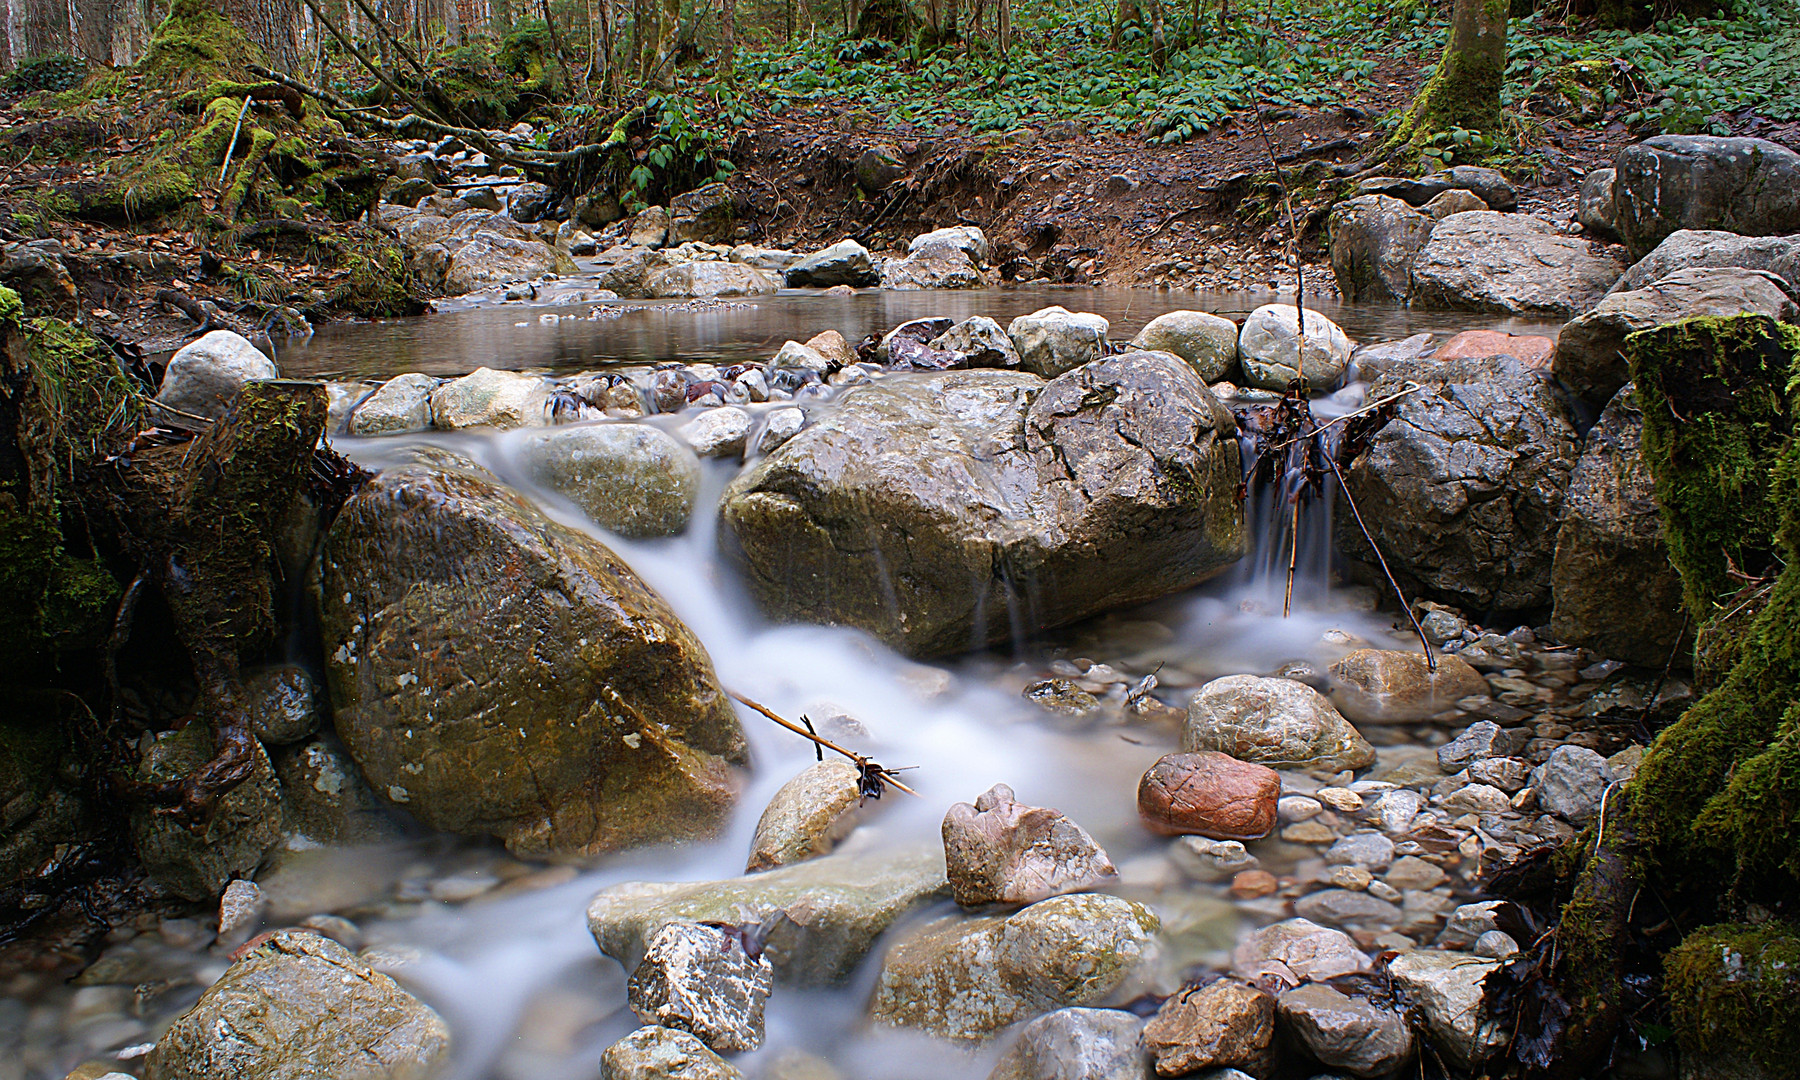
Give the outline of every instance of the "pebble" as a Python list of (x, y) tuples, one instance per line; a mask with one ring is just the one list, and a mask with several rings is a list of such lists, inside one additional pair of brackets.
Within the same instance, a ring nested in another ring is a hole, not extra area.
[(1365, 890), (1371, 887), (1373, 879), (1372, 874), (1366, 868), (1352, 865), (1343, 865), (1335, 868), (1328, 879), (1329, 883), (1341, 889), (1356, 890)]
[(1407, 789), (1395, 789), (1384, 794), (1374, 808), (1382, 830), (1393, 835), (1404, 834), (1412, 828), (1415, 819), (1425, 804), (1425, 798), (1418, 793)]
[(1314, 796), (1319, 802), (1337, 811), (1345, 813), (1356, 813), (1364, 808), (1364, 798), (1355, 791), (1342, 787), (1327, 787), (1319, 790)]
[(1302, 795), (1287, 795), (1278, 800), (1278, 814), (1281, 820), (1288, 823), (1293, 823), (1306, 821), (1319, 815), (1323, 808), (1321, 801)]
[(1501, 813), (1511, 809), (1511, 798), (1506, 792), (1485, 784), (1471, 784), (1445, 797), (1442, 804), (1444, 809), (1453, 813), (1469, 813), (1482, 814)]
[(473, 899), (491, 890), (500, 883), (496, 875), (483, 871), (470, 871), (449, 876), (432, 883), (429, 890), (431, 898), (446, 903), (462, 903)]
[(1318, 821), (1312, 820), (1288, 825), (1281, 830), (1280, 836), (1282, 840), (1294, 843), (1319, 845), (1332, 843), (1338, 839), (1336, 835), (1329, 827)]
[(1259, 898), (1273, 894), (1278, 889), (1278, 882), (1274, 875), (1259, 869), (1240, 871), (1231, 880), (1230, 891), (1234, 897), (1245, 900)]
[(1375, 832), (1356, 832), (1338, 839), (1324, 854), (1325, 861), (1330, 864), (1348, 864), (1361, 866), (1373, 871), (1385, 870), (1393, 860), (1395, 852), (1395, 843), (1387, 837)]
[(1401, 900), (1403, 895), (1402, 891), (1383, 881), (1371, 880), (1366, 887), (1369, 893), (1381, 899), (1393, 902)]
[(1395, 860), (1383, 878), (1389, 885), (1402, 890), (1428, 890), (1444, 883), (1449, 877), (1440, 867), (1415, 856), (1405, 856)]
[(1473, 950), (1476, 955), (1503, 960), (1517, 954), (1520, 950), (1518, 943), (1508, 934), (1499, 930), (1492, 930), (1482, 933), (1475, 943)]

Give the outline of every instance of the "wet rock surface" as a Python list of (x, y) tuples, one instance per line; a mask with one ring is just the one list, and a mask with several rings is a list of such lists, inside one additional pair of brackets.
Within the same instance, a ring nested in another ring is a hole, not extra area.
[(1680, 270), (1694, 268), (1734, 268), (1767, 271), (1799, 289), (1800, 277), (1800, 236), (1742, 236), (1728, 231), (1683, 229), (1670, 234), (1631, 267), (1614, 287), (1613, 292), (1635, 291), (1646, 287)]
[(1138, 787), (1138, 813), (1149, 829), (1168, 835), (1197, 835), (1220, 840), (1254, 840), (1264, 836), (1275, 826), (1281, 779), (1273, 769), (1237, 760), (1224, 753), (1205, 751), (1164, 755), (1144, 775)]
[(738, 477), (723, 497), (722, 522), (759, 603), (777, 617), (859, 626), (914, 655), (954, 651), (1011, 637), (1011, 611), (1030, 582), (1040, 625), (1055, 625), (1130, 601), (1177, 590), (1209, 577), (1241, 553), (1244, 533), (1236, 500), (1237, 450), (1228, 414), (1185, 364), (1126, 355), (1089, 364), (1047, 384), (1023, 373), (976, 371), (894, 376), (845, 394), (833, 414), (797, 435)]
[(1066, 1008), (1050, 1012), (1021, 1026), (1014, 1040), (989, 1075), (988, 1080), (1147, 1080), (1153, 1073), (1153, 1063), (1140, 1037), (1145, 1022), (1131, 1012), (1109, 1009)]
[(1413, 951), (1394, 958), (1387, 966), (1388, 974), (1422, 1012), (1429, 1031), (1449, 1059), (1460, 1067), (1469, 1069), (1506, 1044), (1509, 1035), (1484, 1011), (1482, 981), (1498, 965), (1496, 961), (1455, 952)]
[(953, 803), (942, 824), (948, 875), (957, 903), (973, 909), (989, 904), (1030, 904), (1060, 894), (1087, 891), (1110, 881), (1118, 874), (1111, 860), (1087, 832), (1056, 810), (1018, 804), (1011, 789), (1001, 783), (979, 797), (974, 804)]
[(745, 1075), (688, 1032), (657, 1026), (649, 1026), (637, 1029), (607, 1048), (601, 1056), (600, 1073), (602, 1080), (742, 1080)]
[(1191, 700), (1181, 742), (1185, 751), (1220, 751), (1237, 759), (1277, 768), (1327, 769), (1334, 771), (1363, 768), (1375, 761), (1375, 749), (1347, 722), (1321, 693), (1304, 684), (1292, 680), (1243, 675), (1230, 676), (1207, 683)]
[(1115, 897), (1089, 894), (1048, 899), (1005, 917), (954, 917), (935, 921), (894, 941), (884, 959), (870, 1011), (877, 1023), (919, 1029), (953, 1041), (980, 1042), (1010, 1025), (1062, 1007), (1101, 1005), (1133, 996), (1133, 988), (1155, 956), (1158, 919), (1144, 907)]
[(755, 937), (710, 925), (680, 921), (663, 925), (647, 939), (644, 956), (631, 976), (628, 988), (629, 1005), (641, 1022), (689, 1032), (718, 1054), (756, 1050), (764, 1036), (764, 1007), (773, 987), (773, 969)]
[[(1557, 520), (1580, 447), (1573, 419), (1563, 399), (1534, 371), (1509, 357), (1400, 365), (1376, 381), (1369, 393), (1371, 400), (1398, 393), (1409, 378), (1423, 387), (1399, 401), (1396, 418), (1384, 426), (1345, 472), (1348, 490), (1395, 573), (1420, 583), (1434, 597), (1483, 609), (1520, 610), (1548, 604)], [(1373, 560), (1363, 537), (1346, 514), (1336, 519), (1339, 548), (1352, 557)]]
[(249, 381), (278, 378), (276, 363), (243, 336), (228, 330), (214, 330), (178, 350), (171, 359), (155, 401), (165, 407), (172, 423), (193, 425), (195, 418), (214, 419), (223, 415), (244, 385)]
[(1361, 721), (1386, 722), (1424, 719), (1450, 709), (1462, 698), (1488, 694), (1488, 682), (1461, 656), (1438, 654), (1434, 673), (1421, 653), (1366, 649), (1353, 652), (1330, 667), (1337, 702), (1348, 716)]
[(815, 763), (781, 787), (763, 812), (756, 827), (746, 871), (751, 873), (800, 862), (827, 853), (855, 827), (866, 807), (856, 767), (847, 761), (832, 760)]
[(375, 790), (437, 829), (495, 835), (522, 852), (595, 852), (653, 840), (708, 835), (718, 827), (736, 798), (731, 766), (744, 758), (743, 736), (700, 644), (655, 594), (597, 540), (550, 522), (512, 494), (474, 476), (411, 466), (385, 471), (345, 506), (326, 541), (319, 603), (337, 731)]
[[(220, 799), (216, 811), (195, 830), (181, 818), (144, 805), (131, 814), (131, 831), (137, 853), (148, 873), (175, 895), (191, 900), (209, 901), (219, 895), (230, 879), (253, 872), (281, 835), (280, 788), (267, 755), (260, 744), (251, 739), (248, 777)], [(144, 750), (138, 778), (152, 783), (184, 779), (213, 757), (215, 745), (206, 725), (193, 722), (182, 730), (163, 734)]]
[(1329, 223), (1329, 246), (1332, 270), (1342, 296), (1353, 301), (1405, 301), (1412, 292), (1412, 265), (1429, 238), (1436, 219), (1391, 196), (1372, 193), (1344, 201), (1334, 208)]
[[(1315, 392), (1334, 387), (1346, 370), (1353, 345), (1343, 331), (1319, 312), (1307, 308), (1303, 319), (1294, 305), (1269, 304), (1255, 309), (1247, 318), (1240, 331), (1238, 350), (1240, 363), (1249, 385), (1284, 393), (1295, 379), (1303, 376), (1308, 386)], [(1304, 347), (1299, 332), (1304, 324)]]
[(1643, 255), (1678, 229), (1721, 230), (1750, 235), (1780, 235), (1800, 233), (1800, 154), (1767, 140), (1696, 135), (1659, 135), (1624, 148), (1616, 158), (1613, 188), (1613, 224), (1635, 255)]
[(521, 447), (521, 457), (532, 480), (569, 498), (596, 524), (631, 539), (674, 535), (686, 528), (700, 489), (700, 468), (694, 454), (661, 430), (640, 424), (595, 424), (530, 434)]
[(1373, 1078), (1391, 1074), (1411, 1058), (1414, 1044), (1411, 1029), (1397, 1012), (1374, 1005), (1365, 999), (1349, 997), (1323, 984), (1310, 984), (1282, 992), (1278, 999), (1280, 1026), (1294, 1036), (1312, 1057), (1329, 1068), (1339, 1069), (1355, 1077)]
[(1590, 241), (1560, 231), (1548, 221), (1527, 215), (1472, 210), (1439, 220), (1412, 266), (1412, 302), (1419, 306), (1442, 309), (1569, 317), (1591, 309), (1619, 279), (1627, 265), (1621, 257), (1596, 250)]
[(1226, 977), (1202, 987), (1186, 987), (1167, 1000), (1143, 1029), (1143, 1040), (1153, 1058), (1158, 1077), (1183, 1077), (1205, 1069), (1237, 1068), (1258, 1077), (1270, 1073), (1274, 1063), (1275, 1001), (1267, 992)]
[(157, 1080), (197, 1080), (225, 1076), (270, 1080), (291, 1080), (326, 1075), (354, 1080), (429, 1080), (448, 1060), (451, 1035), (439, 1015), (338, 944), (310, 932), (279, 931), (239, 960), (158, 1040), (149, 1060), (149, 1076)]
[(1012, 319), (1006, 330), (1020, 358), (1021, 369), (1046, 378), (1053, 378), (1098, 359), (1106, 353), (1109, 324), (1104, 317), (1088, 313), (1072, 313), (1058, 305)]
[(1191, 365), (1198, 376), (1209, 384), (1227, 376), (1234, 368), (1237, 360), (1238, 328), (1231, 320), (1208, 312), (1192, 311), (1170, 311), (1151, 319), (1132, 339), (1129, 347), (1136, 350), (1169, 352), (1178, 356)]

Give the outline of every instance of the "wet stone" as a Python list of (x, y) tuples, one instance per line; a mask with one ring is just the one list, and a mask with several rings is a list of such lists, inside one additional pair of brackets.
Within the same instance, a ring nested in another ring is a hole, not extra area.
[(1095, 711), (1101, 706), (1097, 697), (1067, 679), (1053, 678), (1036, 681), (1026, 686), (1022, 693), (1024, 697), (1050, 712), (1068, 716), (1081, 716)]
[(1509, 1033), (1485, 1012), (1482, 982), (1498, 965), (1496, 961), (1461, 953), (1420, 950), (1401, 954), (1389, 963), (1387, 972), (1423, 1014), (1434, 1042), (1457, 1066), (1469, 1069), (1506, 1044)]
[(743, 1074), (689, 1033), (659, 1026), (638, 1028), (608, 1048), (601, 1056), (601, 1080), (743, 1080)]
[(1515, 757), (1493, 757), (1470, 762), (1467, 772), (1471, 781), (1492, 786), (1509, 794), (1517, 793), (1530, 782), (1531, 765)]
[(1490, 721), (1483, 720), (1472, 724), (1451, 741), (1438, 748), (1437, 757), (1440, 767), (1448, 771), (1462, 769), (1477, 759), (1506, 756), (1516, 752), (1522, 743), (1521, 732), (1509, 731)]
[(1210, 681), (1189, 702), (1189, 719), (1183, 730), (1183, 750), (1216, 750), (1240, 759), (1280, 768), (1342, 770), (1366, 767), (1375, 761), (1375, 751), (1321, 693), (1302, 683), (1288, 679), (1267, 678), (1251, 675), (1236, 675)]
[(1238, 761), (1222, 753), (1204, 752), (1164, 755), (1144, 775), (1138, 789), (1139, 816), (1152, 831), (1168, 834), (1196, 834), (1216, 839), (1249, 840), (1263, 837), (1274, 827), (1280, 790), (1279, 774), (1264, 766)]
[(1149, 1053), (1140, 1040), (1144, 1021), (1130, 1012), (1110, 1009), (1070, 1008), (1055, 1010), (1025, 1024), (993, 1070), (987, 1080), (1147, 1080), (1153, 1071)]
[(999, 783), (971, 804), (954, 803), (943, 820), (942, 831), (949, 879), (957, 902), (967, 908), (990, 904), (1028, 904), (1066, 893), (1088, 891), (1118, 876), (1112, 861), (1087, 832), (1056, 810), (1018, 804), (1010, 787)]
[(1320, 924), (1348, 928), (1389, 928), (1401, 921), (1402, 913), (1399, 907), (1365, 892), (1342, 889), (1329, 889), (1302, 897), (1294, 903), (1295, 915)]
[(855, 827), (865, 806), (859, 787), (860, 774), (853, 764), (835, 759), (814, 764), (782, 786), (765, 809), (757, 825), (746, 870), (751, 873), (799, 862), (827, 853)]
[(650, 936), (644, 957), (630, 979), (627, 997), (640, 1022), (688, 1031), (719, 1054), (752, 1050), (761, 1044), (764, 1032), (764, 1007), (773, 985), (773, 967), (758, 947), (753, 957), (746, 952), (747, 931), (689, 922), (671, 922)]
[(1404, 890), (1432, 889), (1447, 881), (1447, 875), (1439, 866), (1411, 855), (1396, 859), (1383, 877), (1390, 886)]
[(1306, 981), (1326, 980), (1341, 975), (1369, 970), (1369, 958), (1358, 949), (1354, 940), (1341, 931), (1319, 925), (1305, 918), (1293, 918), (1264, 927), (1249, 934), (1233, 949), (1233, 970), (1240, 976), (1253, 979), (1265, 974), (1273, 974), (1293, 985)]
[(1183, 1077), (1208, 1068), (1242, 1068), (1255, 1076), (1269, 1073), (1274, 1061), (1274, 999), (1263, 990), (1231, 979), (1222, 979), (1201, 988), (1187, 987), (1167, 1000), (1143, 1029), (1143, 1040), (1154, 1060), (1158, 1077)]
[(1316, 1060), (1330, 1068), (1338, 1069), (1356, 1077), (1380, 1077), (1393, 1072), (1411, 1057), (1413, 1046), (1412, 1032), (1403, 1018), (1393, 1010), (1378, 1007), (1363, 999), (1349, 997), (1329, 986), (1313, 984), (1282, 992), (1277, 1002), (1281, 1027), (1294, 1036)]
[(1326, 862), (1334, 865), (1345, 864), (1361, 866), (1372, 871), (1385, 870), (1393, 860), (1396, 846), (1392, 840), (1378, 832), (1363, 831), (1350, 834), (1340, 838), (1323, 854)]

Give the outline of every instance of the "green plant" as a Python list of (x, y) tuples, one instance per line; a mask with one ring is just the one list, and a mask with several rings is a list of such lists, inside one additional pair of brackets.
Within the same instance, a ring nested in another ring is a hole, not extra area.
[(72, 89), (83, 81), (87, 73), (86, 63), (67, 53), (59, 53), (30, 57), (20, 62), (18, 66), (4, 78), (4, 87), (8, 92), (25, 93), (42, 91), (61, 92)]

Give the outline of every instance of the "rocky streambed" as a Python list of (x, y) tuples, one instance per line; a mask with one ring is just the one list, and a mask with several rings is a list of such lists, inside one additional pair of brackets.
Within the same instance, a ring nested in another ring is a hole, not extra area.
[[(1168, 311), (1121, 345), (1103, 317), (1053, 306), (1010, 320), (917, 318), (856, 346), (828, 330), (759, 362), (626, 367), (557, 377), (495, 369), (328, 386), (333, 444), (373, 472), (318, 539), (309, 593), (320, 645), (255, 678), (256, 762), (202, 833), (145, 813), (137, 824), (153, 893), (196, 902), (116, 929), (70, 986), (22, 972), (4, 1001), (18, 1075), (620, 1077), (1383, 1076), (1428, 1056), (1470, 1069), (1509, 1042), (1482, 981), (1535, 946), (1542, 915), (1482, 893), (1483, 874), (1573, 838), (1638, 766), (1646, 731), (1692, 698), (1686, 679), (1657, 672), (1680, 631), (1660, 531), (1644, 518), (1632, 397), (1622, 391), (1590, 432), (1545, 373), (1549, 341), (1488, 332), (1356, 345), (1330, 321), (1273, 304), (1236, 323), (1204, 312)], [(1296, 375), (1318, 388), (1310, 423), (1346, 430), (1379, 413), (1343, 463), (1345, 484), (1411, 598), (1434, 660), (1375, 576), (1343, 504), (1320, 494), (1293, 516), (1249, 466), (1273, 452)], [(221, 331), (172, 359), (157, 404), (172, 415), (225, 417), (239, 388), (277, 373), (248, 343)], [(194, 726), (145, 741), (144, 768), (180, 775), (212, 751)], [(833, 752), (776, 725), (760, 709), (811, 729)], [(1282, 577), (1298, 547), (1290, 613)]]

